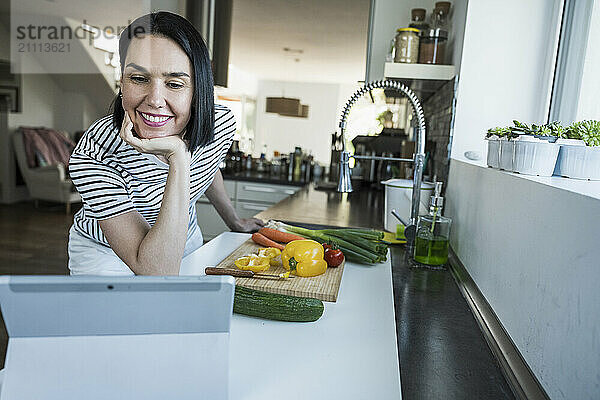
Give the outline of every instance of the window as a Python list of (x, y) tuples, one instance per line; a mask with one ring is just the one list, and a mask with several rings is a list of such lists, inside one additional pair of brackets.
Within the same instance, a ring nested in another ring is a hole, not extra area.
[(600, 68), (600, 3), (592, 0), (565, 0), (562, 19), (560, 39), (553, 86), (549, 120), (562, 122), (568, 124), (574, 121), (588, 119), (600, 119), (600, 104), (597, 100), (597, 93), (600, 88), (600, 76), (597, 72)]

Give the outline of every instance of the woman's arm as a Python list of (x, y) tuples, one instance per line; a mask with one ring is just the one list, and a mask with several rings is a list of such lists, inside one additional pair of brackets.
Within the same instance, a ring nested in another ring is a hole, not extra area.
[(265, 223), (261, 220), (256, 218), (242, 219), (238, 216), (233, 206), (225, 189), (221, 172), (218, 170), (212, 183), (207, 189), (205, 193), (206, 196), (213, 205), (225, 223), (232, 231), (241, 232), (254, 232), (261, 228)]
[[(190, 182), (190, 155), (184, 142), (177, 136), (153, 139), (140, 139), (134, 137), (124, 121), (124, 128), (121, 134), (125, 141), (141, 152), (163, 155), (169, 163), (169, 170), (161, 207), (155, 224), (151, 227), (137, 211), (133, 211), (108, 219), (99, 221), (100, 226), (112, 249), (131, 269), (135, 274), (144, 275), (178, 275), (186, 241), (189, 216)], [(126, 112), (126, 119), (130, 121)]]

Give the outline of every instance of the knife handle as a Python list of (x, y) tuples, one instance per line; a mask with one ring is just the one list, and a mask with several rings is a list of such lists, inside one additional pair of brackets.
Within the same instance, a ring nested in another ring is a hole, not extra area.
[(205, 267), (205, 275), (228, 275), (236, 277), (244, 277), (249, 278), (254, 276), (254, 272), (250, 270), (241, 270), (235, 269), (225, 268)]

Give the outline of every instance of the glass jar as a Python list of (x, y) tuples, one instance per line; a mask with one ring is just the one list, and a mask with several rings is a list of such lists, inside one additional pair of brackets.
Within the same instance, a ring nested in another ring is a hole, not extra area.
[(436, 2), (435, 7), (431, 15), (432, 20), (431, 28), (439, 28), (444, 30), (448, 30), (448, 17), (450, 12), (451, 4), (452, 3), (444, 1), (442, 2)]
[(394, 62), (405, 63), (415, 63), (418, 61), (419, 43), (419, 30), (415, 28), (402, 28), (398, 29), (395, 38), (395, 49)]
[(418, 220), (414, 251), (414, 260), (421, 264), (432, 266), (442, 266), (448, 263), (449, 234), (450, 234), (451, 219), (438, 214), (430, 215), (420, 216)]
[(444, 64), (445, 49), (448, 36), (447, 31), (440, 29), (430, 29), (428, 30), (421, 31), (420, 36), (419, 57), (417, 62), (424, 64)]

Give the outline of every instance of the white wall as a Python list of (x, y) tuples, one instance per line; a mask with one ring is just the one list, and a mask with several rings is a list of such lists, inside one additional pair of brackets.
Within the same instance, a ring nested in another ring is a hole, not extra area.
[(583, 74), (577, 111), (576, 116), (576, 120), (595, 119), (600, 121), (600, 101), (598, 101), (598, 93), (600, 89), (600, 75), (597, 70), (600, 65), (600, 2), (595, 0), (590, 23), (589, 39), (587, 45), (583, 71)]
[(464, 156), (465, 151), (479, 151), (483, 163), (486, 153), (485, 132), (491, 127), (508, 125), (515, 119), (533, 123), (544, 123), (547, 115), (554, 64), (553, 58), (558, 31), (558, 15), (561, 1), (533, 0), (526, 1), (518, 0), (494, 1), (469, 1), (466, 22), (460, 76), (458, 87), (454, 134), (451, 158), (468, 161)]
[[(22, 113), (8, 113), (7, 122), (8, 132), (0, 132), (0, 167), (5, 173), (0, 184), (2, 188), (0, 201), (5, 203), (23, 200), (27, 195), (26, 190), (18, 190), (14, 185), (15, 164), (12, 149), (11, 135), (19, 125), (34, 126), (54, 126), (56, 104), (62, 92), (53, 79), (47, 75), (22, 75)], [(7, 27), (0, 24), (0, 58), (4, 60), (10, 60), (9, 32)]]
[(258, 79), (252, 74), (232, 64), (229, 64), (228, 73), (228, 88), (218, 88), (219, 91), (223, 93), (229, 93), (233, 95), (242, 96), (242, 95), (254, 98), (257, 96), (258, 90)]
[[(312, 149), (314, 158), (322, 164), (330, 164), (331, 134), (336, 131), (339, 117), (337, 113), (340, 85), (332, 84), (297, 82), (259, 81), (258, 86), (256, 132), (254, 150), (255, 156), (260, 154), (263, 144), (267, 144), (268, 156), (272, 156), (274, 149), (285, 154), (293, 151), (295, 146), (300, 146), (307, 152)], [(309, 105), (309, 118), (286, 117), (273, 113), (265, 113), (266, 97), (278, 97), (284, 95), (288, 97), (299, 98), (302, 104)]]
[[(22, 76), (22, 89), (23, 109), (22, 113), (9, 113), (9, 128), (14, 129), (20, 125), (37, 126), (53, 126), (55, 121), (54, 117), (55, 105), (62, 92), (51, 76), (47, 75), (26, 74)], [(0, 24), (0, 58), (6, 60), (10, 60), (10, 44), (8, 28)]]
[[(18, 113), (8, 113), (8, 132), (0, 132), (0, 145), (3, 149), (12, 149), (10, 135), (20, 126), (42, 126), (62, 130), (66, 130), (70, 133), (87, 128), (94, 120), (105, 114), (109, 99), (110, 90), (101, 85), (107, 86), (101, 75), (62, 75), (40, 74), (22, 74), (22, 85), (21, 89), (22, 103), (22, 111)], [(24, 199), (27, 193), (12, 186), (13, 182), (2, 182), (2, 202), (12, 202)], [(10, 60), (9, 33), (7, 27), (0, 24), (0, 59)], [(0, 168), (7, 170), (10, 178), (14, 173), (14, 165), (12, 152), (4, 151), (0, 157)], [(91, 94), (95, 95), (97, 101), (90, 101)], [(73, 90), (80, 88), (77, 92), (65, 89), (66, 85)], [(39, 64), (32, 68), (44, 68)], [(35, 59), (30, 60), (35, 63)]]
[(86, 94), (78, 92), (65, 91), (61, 100), (61, 104), (57, 106), (56, 115), (57, 122), (53, 125), (72, 134), (77, 131), (88, 129), (91, 123), (107, 113), (109, 103), (108, 99), (103, 109), (100, 109), (91, 102)]
[(452, 217), (451, 245), (544, 388), (552, 399), (592, 399), (600, 396), (600, 294), (598, 287), (600, 280), (600, 248), (598, 244), (598, 227), (600, 212), (600, 200), (528, 180), (520, 176), (452, 160), (450, 170), (445, 214)]
[(481, 0), (469, 2), (457, 99), (456, 117), (445, 214), (453, 218), (451, 245), (549, 396), (554, 399), (590, 399), (600, 397), (600, 293), (596, 285), (600, 281), (598, 235), (600, 199), (553, 186), (521, 176), (487, 168), (465, 160), (464, 151), (479, 151), (485, 161), (484, 133), (490, 127), (510, 124), (512, 119), (534, 122), (545, 122), (549, 99), (550, 82), (553, 69), (560, 1)]

